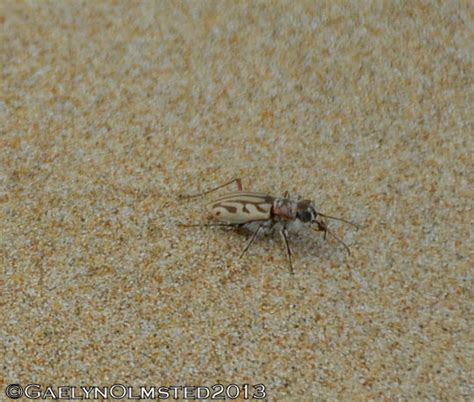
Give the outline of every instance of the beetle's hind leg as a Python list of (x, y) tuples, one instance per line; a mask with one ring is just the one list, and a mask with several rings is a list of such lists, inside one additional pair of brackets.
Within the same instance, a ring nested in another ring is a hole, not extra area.
[(242, 180), (239, 176), (239, 178), (235, 178), (223, 184), (211, 189), (200, 193), (187, 195), (186, 194), (180, 195), (179, 196), (180, 199), (190, 199), (200, 197), (208, 194), (225, 187), (233, 183), (237, 183), (237, 187), (238, 191), (243, 191)]
[(223, 223), (218, 222), (214, 223), (204, 223), (190, 224), (186, 224), (178, 223), (177, 226), (186, 227), (217, 227), (215, 226), (222, 227), (231, 227), (238, 228), (242, 226), (241, 224), (229, 223)]

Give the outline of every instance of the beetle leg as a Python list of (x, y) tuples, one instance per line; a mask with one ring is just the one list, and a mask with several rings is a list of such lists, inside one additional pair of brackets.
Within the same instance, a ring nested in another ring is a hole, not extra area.
[(237, 183), (237, 185), (238, 191), (242, 191), (243, 187), (242, 186), (242, 182), (241, 178), (234, 178), (232, 180), (221, 185), (206, 191), (200, 193), (188, 195), (179, 195), (179, 198), (184, 199), (189, 199), (198, 197), (206, 195), (224, 187), (225, 187), (235, 182)]
[(280, 231), (280, 235), (281, 234), (286, 246), (287, 255), (289, 263), (290, 271), (291, 274), (295, 274), (294, 273), (292, 262), (292, 252), (289, 244), (288, 237), (288, 233), (286, 228), (284, 228)]
[(238, 227), (242, 226), (241, 224), (229, 223), (206, 223), (190, 224), (186, 224), (178, 223), (177, 226), (186, 227), (210, 227), (214, 226), (227, 227)]
[(243, 250), (239, 257), (239, 258), (243, 258), (242, 257), (249, 248), (256, 238), (259, 232), (263, 226), (263, 224), (259, 226), (258, 227), (252, 235), (246, 246)]
[(236, 178), (235, 180), (237, 184), (238, 191), (243, 191), (243, 188), (241, 178)]

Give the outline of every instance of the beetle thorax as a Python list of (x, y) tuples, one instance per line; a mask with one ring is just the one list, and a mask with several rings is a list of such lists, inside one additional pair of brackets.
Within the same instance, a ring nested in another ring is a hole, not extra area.
[(291, 221), (296, 219), (297, 206), (297, 202), (286, 198), (276, 198), (273, 203), (272, 210), (272, 215), (275, 220), (280, 220)]

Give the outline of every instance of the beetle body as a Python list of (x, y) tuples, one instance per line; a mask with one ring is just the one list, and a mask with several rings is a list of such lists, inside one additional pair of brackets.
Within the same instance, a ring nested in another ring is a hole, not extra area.
[(266, 227), (280, 223), (278, 227), (284, 227), (292, 231), (297, 231), (306, 224), (315, 223), (318, 214), (312, 206), (312, 202), (308, 200), (296, 201), (286, 197), (276, 197), (263, 193), (247, 192), (240, 191), (227, 194), (215, 200), (208, 205), (208, 209), (212, 217), (219, 221), (230, 224), (243, 225), (250, 230), (257, 225), (269, 221)]
[(345, 243), (329, 230), (325, 218), (339, 220), (357, 227), (354, 223), (343, 219), (326, 215), (316, 211), (311, 200), (294, 200), (290, 198), (287, 191), (282, 197), (276, 197), (263, 193), (242, 191), (241, 179), (236, 179), (230, 182), (209, 191), (193, 196), (187, 196), (190, 198), (210, 193), (233, 182), (237, 182), (239, 191), (226, 194), (215, 200), (208, 205), (208, 210), (213, 218), (220, 222), (215, 224), (181, 225), (185, 226), (226, 226), (241, 227), (250, 230), (253, 234), (243, 251), (241, 256), (245, 253), (260, 233), (269, 233), (278, 231), (284, 240), (291, 272), (293, 273), (291, 258), (292, 253), (288, 239), (288, 232), (298, 232), (303, 226), (308, 226), (317, 231), (323, 231), (325, 236), (328, 233), (344, 246), (350, 255), (350, 251)]

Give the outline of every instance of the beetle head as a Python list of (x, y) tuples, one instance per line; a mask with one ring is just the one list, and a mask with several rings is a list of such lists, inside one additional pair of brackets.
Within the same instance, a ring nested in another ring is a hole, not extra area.
[(296, 208), (296, 218), (300, 220), (301, 222), (306, 223), (311, 223), (315, 222), (316, 218), (317, 218), (318, 214), (312, 205), (312, 202), (309, 200), (301, 200), (303, 201), (298, 201)]
[(305, 223), (312, 223), (314, 230), (324, 232), (324, 237), (325, 239), (328, 233), (331, 236), (344, 246), (350, 256), (350, 250), (348, 246), (338, 237), (330, 230), (324, 218), (329, 219), (338, 220), (354, 226), (358, 229), (358, 226), (352, 222), (346, 220), (341, 218), (330, 216), (317, 212), (312, 205), (312, 201), (308, 200), (302, 200), (297, 203), (297, 207), (296, 218)]

